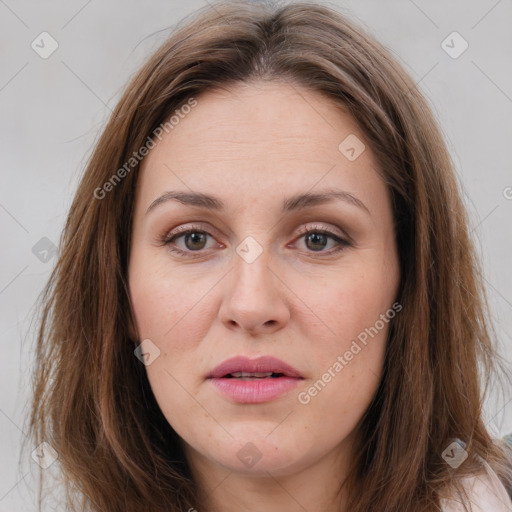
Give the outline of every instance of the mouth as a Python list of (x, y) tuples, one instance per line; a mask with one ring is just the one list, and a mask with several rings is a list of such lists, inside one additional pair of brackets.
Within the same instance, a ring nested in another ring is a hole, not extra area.
[(261, 373), (239, 372), (233, 372), (235, 373), (230, 373), (223, 376), (222, 378), (231, 378), (241, 380), (259, 380), (267, 378), (277, 378), (286, 376), (282, 373), (268, 372)]
[(272, 379), (284, 377), (295, 378), (303, 378), (299, 371), (287, 363), (277, 358), (270, 356), (261, 356), (255, 359), (251, 359), (245, 356), (237, 356), (226, 360), (212, 370), (207, 378), (225, 378), (246, 380), (253, 379)]
[(213, 384), (215, 389), (220, 392), (222, 396), (235, 403), (244, 404), (256, 404), (270, 401), (294, 389), (304, 377), (292, 366), (276, 358), (268, 356), (263, 356), (256, 359), (250, 359), (244, 356), (238, 356), (225, 361), (218, 366), (206, 377)]

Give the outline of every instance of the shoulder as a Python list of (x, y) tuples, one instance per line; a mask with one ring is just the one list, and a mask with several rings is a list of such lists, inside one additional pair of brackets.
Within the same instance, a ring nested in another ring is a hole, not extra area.
[[(505, 488), (499, 479), (497, 475), (487, 463), (484, 463), (485, 471), (480, 474), (463, 478), (462, 483), (469, 497), (473, 512), (512, 512), (512, 503)], [(441, 500), (441, 512), (465, 512), (460, 496), (454, 496)]]

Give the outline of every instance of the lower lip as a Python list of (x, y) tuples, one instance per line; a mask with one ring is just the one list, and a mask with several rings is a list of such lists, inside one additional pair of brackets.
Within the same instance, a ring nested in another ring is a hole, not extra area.
[(295, 388), (302, 379), (289, 377), (279, 377), (273, 378), (272, 377), (259, 379), (249, 380), (244, 380), (233, 378), (210, 378), (211, 381), (221, 393), (236, 402), (241, 403), (261, 403), (269, 401)]

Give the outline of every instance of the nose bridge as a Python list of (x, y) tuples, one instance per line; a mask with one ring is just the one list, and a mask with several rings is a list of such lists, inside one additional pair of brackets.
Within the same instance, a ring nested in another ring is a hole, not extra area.
[(257, 236), (248, 236), (240, 242), (236, 249), (230, 283), (219, 313), (223, 323), (231, 327), (235, 325), (245, 330), (253, 331), (271, 326), (277, 328), (283, 325), (289, 315), (279, 282), (270, 266), (272, 256), (268, 238), (263, 235), (257, 237), (261, 241), (256, 240)]
[(237, 295), (254, 294), (271, 294), (269, 287), (273, 286), (269, 279), (271, 272), (269, 266), (271, 258), (271, 249), (268, 241), (269, 237), (249, 235), (241, 241), (235, 249), (236, 253), (234, 260), (234, 282)]

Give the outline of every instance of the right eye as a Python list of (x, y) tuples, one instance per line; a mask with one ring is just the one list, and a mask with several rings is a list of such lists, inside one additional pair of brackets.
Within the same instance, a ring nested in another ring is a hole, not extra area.
[[(186, 226), (170, 232), (163, 237), (161, 241), (162, 245), (168, 246), (170, 251), (179, 255), (187, 257), (194, 257), (201, 256), (207, 248), (206, 245), (209, 237), (214, 238), (211, 234), (207, 232), (203, 229), (196, 226)], [(177, 246), (177, 241), (182, 240), (182, 247)], [(218, 244), (222, 247), (224, 245)]]

